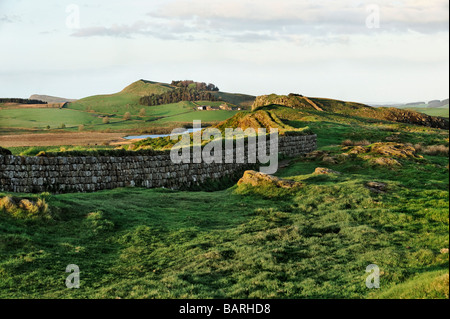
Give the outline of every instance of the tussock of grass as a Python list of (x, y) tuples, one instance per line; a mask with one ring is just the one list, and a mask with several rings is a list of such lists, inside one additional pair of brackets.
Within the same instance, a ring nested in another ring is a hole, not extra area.
[(449, 156), (449, 147), (445, 145), (431, 145), (425, 146), (422, 144), (415, 144), (414, 147), (419, 153), (436, 156), (436, 155)]
[(367, 140), (357, 141), (353, 141), (349, 139), (347, 139), (343, 141), (341, 145), (346, 146), (366, 146), (371, 144), (372, 143)]
[(45, 198), (37, 198), (36, 202), (28, 199), (9, 196), (5, 196), (2, 198), (0, 198), (0, 211), (6, 214), (15, 218), (24, 219), (50, 219), (51, 217), (50, 210)]
[(449, 273), (441, 270), (441, 271), (426, 272), (422, 274), (418, 275), (402, 284), (397, 285), (378, 295), (377, 298), (388, 299), (449, 299)]

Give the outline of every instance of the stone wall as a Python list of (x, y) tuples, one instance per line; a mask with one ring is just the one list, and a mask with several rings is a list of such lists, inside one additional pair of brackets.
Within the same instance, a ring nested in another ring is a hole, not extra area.
[[(245, 154), (245, 160), (243, 164), (233, 163), (228, 164), (216, 163), (185, 163), (176, 164), (172, 162), (168, 153), (163, 153), (159, 155), (137, 156), (106, 156), (50, 157), (29, 157), (6, 155), (0, 157), (0, 191), (35, 193), (47, 191), (55, 193), (80, 192), (86, 192), (130, 186), (151, 188), (162, 187), (177, 189), (187, 188), (198, 185), (211, 179), (215, 180), (226, 177), (238, 179), (246, 169), (257, 169), (259, 164), (246, 163), (248, 154)], [(313, 151), (316, 147), (316, 134), (306, 136), (281, 136), (279, 140), (279, 153), (289, 157), (293, 157)]]

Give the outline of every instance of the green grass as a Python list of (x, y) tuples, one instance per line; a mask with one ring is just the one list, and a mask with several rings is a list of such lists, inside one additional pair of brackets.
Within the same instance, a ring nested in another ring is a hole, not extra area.
[(407, 282), (394, 286), (376, 297), (386, 299), (423, 299), (430, 298), (449, 299), (449, 292), (448, 288), (449, 284), (449, 275), (447, 270), (438, 270), (424, 273), (416, 276)]
[[(0, 126), (5, 134), (13, 134), (22, 130), (47, 131), (47, 126), (50, 126), (50, 130), (61, 129), (61, 124), (65, 125), (64, 131), (78, 131), (79, 125), (84, 125), (84, 131), (112, 131), (137, 132), (164, 127), (176, 127), (182, 124), (186, 124), (198, 119), (204, 122), (218, 122), (232, 117), (237, 111), (197, 111), (194, 102), (181, 102), (157, 106), (144, 106), (136, 104), (125, 104), (124, 95), (119, 95), (118, 99), (113, 101), (118, 105), (100, 102), (96, 97), (90, 98), (86, 101), (77, 102), (64, 109), (6, 109), (0, 110)], [(130, 111), (131, 120), (123, 120), (123, 113)], [(103, 116), (109, 116), (109, 124), (103, 124)], [(96, 105), (90, 112), (86, 111), (86, 105)], [(139, 116), (139, 112), (143, 107), (146, 111), (145, 116)]]
[(115, 114), (122, 115), (127, 112), (129, 112), (133, 115), (137, 115), (141, 107), (138, 102), (140, 100), (138, 95), (127, 93), (115, 93), (117, 94), (105, 95), (100, 95), (84, 98), (72, 103), (69, 103), (68, 108), (83, 111), (88, 111), (90, 110), (96, 113), (111, 114)]
[(246, 109), (251, 109), (251, 106), (256, 98), (257, 97), (253, 96), (244, 94), (231, 93), (223, 92), (218, 91), (220, 92), (213, 92), (214, 95), (231, 104), (243, 107)]
[(30, 156), (34, 156), (38, 154), (42, 151), (48, 153), (55, 152), (78, 151), (108, 150), (116, 148), (113, 146), (102, 145), (94, 146), (81, 146), (64, 145), (60, 146), (43, 146), (27, 147), (29, 146), (21, 147), (12, 147), (8, 148), (12, 153), (13, 155)]
[(238, 112), (236, 111), (215, 110), (217, 111), (196, 111), (184, 114), (167, 117), (160, 120), (155, 121), (155, 124), (161, 124), (171, 122), (191, 122), (191, 124), (193, 120), (200, 120), (203, 122), (217, 122), (225, 120), (235, 115)]
[(0, 127), (32, 128), (42, 129), (47, 127), (48, 124), (52, 129), (60, 127), (63, 122), (68, 127), (77, 127), (81, 124), (90, 125), (102, 124), (102, 120), (93, 114), (67, 109), (7, 109), (5, 110), (0, 110)]
[[(205, 186), (202, 191), (191, 192), (156, 189), (125, 188), (91, 193), (53, 195), (47, 201), (53, 218), (49, 220), (16, 218), (0, 211), (0, 298), (299, 298), (448, 298), (448, 283), (445, 290), (445, 276), (449, 271), (448, 254), (440, 250), (449, 247), (449, 183), (448, 156), (420, 154), (424, 157), (401, 159), (401, 166), (392, 168), (372, 165), (362, 157), (354, 157), (335, 164), (301, 158), (296, 159), (286, 168), (278, 172), (278, 176), (302, 182), (305, 186), (294, 193), (268, 187), (265, 194), (235, 186), (222, 191), (211, 191)], [(405, 124), (375, 123), (359, 118), (313, 112), (292, 113), (281, 107), (273, 112), (294, 127), (310, 127), (318, 136), (319, 148), (335, 156), (343, 152), (340, 145), (346, 139), (357, 141), (365, 139), (372, 143), (386, 140), (394, 135), (401, 141), (426, 145), (448, 145), (448, 132)], [(81, 289), (67, 289), (64, 283), (67, 264), (77, 264), (81, 271)], [(375, 263), (381, 268), (380, 289), (366, 289), (366, 266)], [(375, 193), (363, 186), (370, 181), (384, 182), (389, 186), (386, 193)], [(330, 168), (343, 173), (339, 175), (314, 175), (312, 171), (318, 166)], [(38, 195), (14, 194), (36, 200)]]
[(416, 107), (412, 108), (407, 108), (418, 112), (424, 113), (431, 116), (437, 116), (449, 118), (449, 108), (440, 107), (436, 108), (421, 108)]

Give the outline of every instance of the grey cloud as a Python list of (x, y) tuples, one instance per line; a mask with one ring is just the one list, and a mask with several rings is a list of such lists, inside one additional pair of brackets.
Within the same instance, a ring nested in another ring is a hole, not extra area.
[(4, 16), (0, 16), (0, 23), (11, 23), (20, 22), (21, 20), (19, 16), (15, 15), (2, 15)]
[(380, 12), (380, 29), (370, 29), (366, 27), (366, 19), (370, 13), (367, 9), (366, 3), (362, 1), (351, 4), (327, 0), (280, 0), (276, 1), (262, 0), (230, 0), (226, 1), (209, 0), (207, 6), (203, 0), (177, 0), (164, 4), (147, 13), (147, 19), (130, 24), (107, 26), (94, 26), (77, 30), (71, 35), (77, 37), (85, 37), (100, 36), (129, 38), (140, 35), (169, 40), (173, 39), (189, 41), (202, 40), (217, 41), (258, 42), (280, 40), (305, 43), (297, 39), (305, 38), (320, 43), (345, 43), (350, 35), (361, 34), (370, 35), (380, 33), (397, 33), (414, 31), (424, 33), (448, 32), (448, 2), (443, 0), (406, 0), (394, 3), (388, 0), (378, 0)]
[[(256, 2), (251, 0), (230, 0), (226, 2), (215, 0), (210, 0), (207, 6), (200, 0), (177, 0), (147, 14), (150, 16), (162, 20), (174, 20), (199, 26), (209, 25), (210, 31), (227, 38), (236, 31), (241, 31), (244, 39), (250, 31), (256, 34), (271, 32), (278, 32), (286, 35), (303, 34), (322, 36), (329, 34), (338, 35), (366, 34), (377, 30), (369, 30), (366, 26), (366, 19), (371, 14), (365, 2), (344, 2), (320, 0), (312, 1), (300, 1), (282, 0), (276, 1), (260, 0)], [(387, 32), (405, 32), (414, 31), (424, 33), (448, 31), (448, 2), (443, 0), (405, 0), (397, 3), (386, 0), (377, 0), (380, 17), (380, 31)], [(264, 36), (259, 38), (264, 41)]]

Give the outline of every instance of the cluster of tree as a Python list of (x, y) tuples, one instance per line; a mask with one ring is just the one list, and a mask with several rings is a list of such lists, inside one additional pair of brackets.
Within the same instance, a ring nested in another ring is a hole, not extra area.
[(173, 90), (162, 94), (154, 94), (147, 96), (141, 97), (139, 103), (142, 105), (152, 106), (172, 103), (176, 103), (182, 101), (218, 101), (219, 99), (210, 92), (202, 90), (197, 90), (193, 88), (186, 87), (182, 87)]
[(219, 91), (219, 88), (215, 86), (215, 85), (211, 83), (207, 84), (204, 82), (195, 82), (191, 80), (186, 80), (182, 81), (172, 81), (170, 85), (175, 86), (179, 88), (190, 88), (195, 89), (199, 91), (205, 90), (208, 91)]
[(28, 104), (47, 104), (47, 102), (39, 100), (30, 99), (14, 98), (0, 98), (0, 103), (9, 103)]

